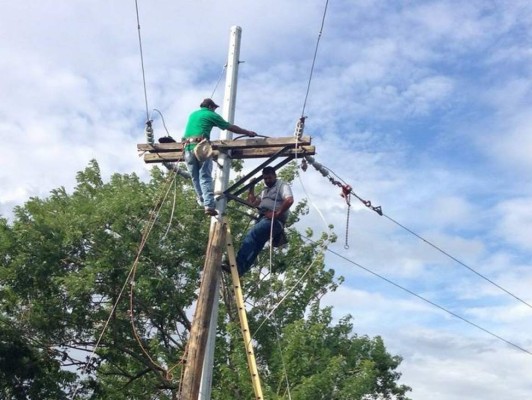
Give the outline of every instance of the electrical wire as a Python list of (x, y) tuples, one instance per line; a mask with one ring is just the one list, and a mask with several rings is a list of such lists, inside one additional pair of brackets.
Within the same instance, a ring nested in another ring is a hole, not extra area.
[(469, 270), (481, 278), (485, 280), (510, 296), (529, 307), (532, 308), (532, 305), (527, 302), (509, 291), (495, 282), (466, 264), (442, 249), (413, 231), (405, 226), (401, 224), (389, 216), (383, 213), (383, 216), (392, 222), (424, 242), (446, 256)]
[[(154, 208), (150, 213), (150, 218), (145, 225), (135, 259), (131, 268), (128, 274), (112, 308), (93, 349), (87, 360), (87, 362), (81, 373), (84, 374), (87, 370), (89, 365), (95, 356), (105, 333), (125, 290), (133, 275), (140, 258), (143, 249), (149, 235), (156, 221), (161, 204), (162, 204), (161, 197), (156, 199)], [(80, 387), (78, 383), (72, 395), (71, 400), (74, 400)], [(158, 195), (162, 196), (162, 192)], [(154, 363), (154, 367), (158, 365)]]
[(130, 321), (134, 336), (138, 343), (141, 350), (154, 366), (162, 371), (166, 370), (154, 360), (145, 348), (139, 335), (135, 325), (134, 300), (134, 289), (136, 284), (135, 280), (141, 253), (151, 231), (152, 230), (159, 215), (161, 207), (168, 195), (172, 187), (173, 180), (169, 179), (171, 177), (175, 180), (175, 174), (170, 173), (168, 178), (168, 186), (165, 191), (163, 199), (159, 201), (155, 210), (152, 214), (151, 220), (149, 224), (149, 228), (144, 236), (136, 258), (132, 268), (132, 271), (129, 276), (130, 288), (130, 307), (129, 311), (130, 315)]
[[(328, 248), (325, 250), (365, 271), (404, 291), (433, 306), (455, 317), (503, 342), (519, 350), (532, 356), (532, 352), (504, 338), (481, 326), (454, 312), (449, 310), (442, 306), (404, 287), (358, 263)], [(301, 237), (305, 240), (314, 244), (319, 244), (310, 238)]]
[(170, 230), (173, 220), (176, 205), (177, 193), (177, 180), (175, 175), (174, 180), (174, 184), (175, 188), (174, 193), (172, 208), (169, 222), (168, 223), (167, 228), (162, 238), (161, 237), (161, 242), (165, 240)]
[(334, 180), (330, 177), (327, 178), (334, 184), (349, 189), (349, 193), (353, 195), (367, 207), (378, 213), (379, 215), (384, 216), (389, 220), (409, 233), (415, 236), (446, 256), (469, 270), (478, 276), (512, 297), (532, 309), (532, 305), (495, 282), (458, 259), (415, 232), (412, 230), (401, 224), (391, 217), (383, 213), (380, 207), (372, 206), (370, 201), (365, 200), (356, 194), (349, 185), (348, 185), (330, 169), (320, 164), (320, 168), (323, 176), (324, 170), (336, 176), (345, 185), (341, 185), (340, 182)]
[(157, 112), (161, 117), (163, 125), (164, 128), (167, 134), (167, 136), (171, 136), (168, 129), (167, 128), (163, 114), (157, 109), (153, 109), (153, 111)]
[(314, 55), (311, 67), (309, 79), (303, 105), (301, 116), (303, 118), (304, 114), (307, 102), (311, 84), (315, 63), (317, 58), (317, 54), (319, 45), (323, 30), (329, 0), (327, 0), (323, 14), (320, 31), (318, 35), (317, 41), (316, 43)]
[(146, 120), (149, 121), (149, 112), (147, 92), (145, 73), (143, 53), (142, 45), (141, 32), (140, 19), (139, 15), (138, 2), (139, 1), (135, 0), (136, 14), (137, 23), (138, 31), (139, 49), (140, 53), (141, 64), (143, 83), (144, 92), (144, 96), (146, 111)]

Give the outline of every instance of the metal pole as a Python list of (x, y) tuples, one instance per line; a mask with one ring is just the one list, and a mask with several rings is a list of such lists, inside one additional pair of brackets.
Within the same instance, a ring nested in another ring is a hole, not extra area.
[[(237, 92), (237, 83), (239, 63), (240, 48), (242, 28), (234, 25), (231, 29), (229, 50), (228, 57), (225, 89), (222, 116), (229, 122), (234, 124), (236, 98)], [(218, 162), (221, 168), (217, 169), (214, 190), (215, 195), (223, 193), (227, 187), (229, 180), (231, 161), (227, 158), (226, 154), (221, 153), (218, 158)], [(223, 197), (217, 201), (217, 209), (220, 214), (224, 212), (228, 201)], [(220, 140), (232, 140), (232, 132), (226, 130), (221, 132)]]
[[(238, 26), (232, 26), (230, 36), (230, 41), (226, 74), (225, 94), (224, 95), (222, 115), (227, 122), (234, 123), (235, 108), (240, 47), (242, 29)], [(217, 323), (218, 321), (219, 297), (217, 296), (214, 301), (209, 327), (208, 339), (203, 364), (202, 375), (198, 399), (201, 400), (211, 400), (214, 355)], [(222, 194), (226, 190), (229, 180), (231, 161), (225, 154), (220, 153), (218, 160), (220, 168), (216, 169), (216, 173), (214, 185), (214, 194)], [(217, 209), (220, 216), (225, 212), (227, 200), (223, 197), (217, 201)], [(226, 130), (221, 132), (220, 140), (232, 140), (232, 133)], [(214, 224), (221, 223), (214, 218), (211, 221), (211, 231), (213, 230)], [(216, 275), (216, 288), (219, 288), (219, 275)]]

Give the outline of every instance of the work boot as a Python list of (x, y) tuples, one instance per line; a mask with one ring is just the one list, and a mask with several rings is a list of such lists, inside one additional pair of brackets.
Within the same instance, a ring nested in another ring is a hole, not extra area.
[(205, 214), (210, 216), (214, 216), (218, 215), (218, 213), (216, 209), (208, 207), (205, 207)]
[(276, 247), (281, 247), (285, 246), (288, 242), (288, 239), (284, 230), (284, 228), (277, 236), (273, 237), (272, 242), (272, 246), (278, 248)]

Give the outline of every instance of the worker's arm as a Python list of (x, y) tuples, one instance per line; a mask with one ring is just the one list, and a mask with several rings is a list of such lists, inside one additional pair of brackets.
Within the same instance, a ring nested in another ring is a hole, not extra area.
[(248, 193), (248, 202), (249, 202), (255, 206), (257, 207), (260, 203), (260, 198), (256, 196), (255, 195), (254, 191), (255, 187), (253, 184), (252, 186), (250, 186)]
[(257, 135), (256, 132), (244, 129), (239, 127), (239, 126), (231, 124), (227, 129), (228, 130), (235, 133), (250, 136), (248, 137), (253, 137)]

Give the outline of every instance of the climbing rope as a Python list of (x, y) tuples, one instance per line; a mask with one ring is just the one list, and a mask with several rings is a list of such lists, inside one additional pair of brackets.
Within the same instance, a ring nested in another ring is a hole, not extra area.
[(276, 323), (275, 325), (274, 323), (274, 327), (276, 334), (277, 344), (279, 348), (280, 357), (286, 384), (286, 389), (288, 393), (288, 400), (292, 399), (291, 395), (289, 378), (288, 377), (288, 373), (284, 357), (284, 351), (282, 346), (281, 343), (280, 333)]
[[(299, 285), (310, 270), (314, 265), (318, 259), (316, 256), (310, 265), (306, 268), (304, 272), (294, 285), (290, 288), (284, 296), (275, 304), (267, 315), (263, 319), (259, 326), (252, 335), (252, 339), (258, 332), (267, 320), (272, 316), (275, 311), (288, 297), (292, 293), (295, 288), (299, 286)], [(323, 252), (325, 251), (328, 245), (329, 239), (320, 246)]]
[[(319, 258), (315, 257), (311, 264), (308, 266), (302, 275), (297, 281), (279, 301), (274, 305), (270, 311), (263, 320), (259, 326), (254, 333), (252, 337), (254, 337), (267, 320), (273, 315), (275, 311), (286, 299), (292, 292), (301, 282), (310, 270), (314, 264)], [(330, 228), (320, 209), (312, 201), (300, 177), (299, 176), (303, 190), (312, 206), (315, 208), (322, 219), (326, 227)], [(323, 254), (327, 248), (330, 243), (329, 236), (320, 246), (321, 250), (321, 254)], [(271, 271), (271, 264), (270, 269)]]
[[(172, 370), (176, 368), (180, 365), (184, 365), (188, 356), (188, 340), (187, 342), (181, 358), (178, 363), (168, 369), (168, 374), (170, 374)], [(184, 368), (182, 368), (181, 371), (177, 393), (178, 393), (178, 398), (181, 398), (182, 391), (183, 387), (184, 373)]]
[[(317, 260), (319, 258), (315, 257), (313, 262), (309, 265), (303, 274), (299, 279), (279, 301), (272, 307), (270, 311), (261, 323), (254, 333), (252, 337), (257, 334), (257, 333), (267, 320), (273, 315), (275, 311), (301, 282)], [(316, 209), (322, 220), (326, 228), (330, 228), (323, 214), (319, 208), (311, 199), (299, 174), (298, 173), (298, 177), (302, 187), (303, 191), (311, 205)], [(320, 246), (322, 250), (321, 253), (323, 254), (327, 248), (331, 240), (328, 239)], [(302, 163), (301, 167), (305, 172), (308, 166), (307, 157), (302, 159)], [(348, 185), (344, 185), (346, 198), (350, 193), (350, 188)], [(272, 260), (271, 247), (270, 250), (270, 275), (272, 268)], [(304, 127), (304, 118), (302, 121)], [(350, 201), (347, 197), (346, 201)], [(311, 160), (317, 164), (313, 159)]]

